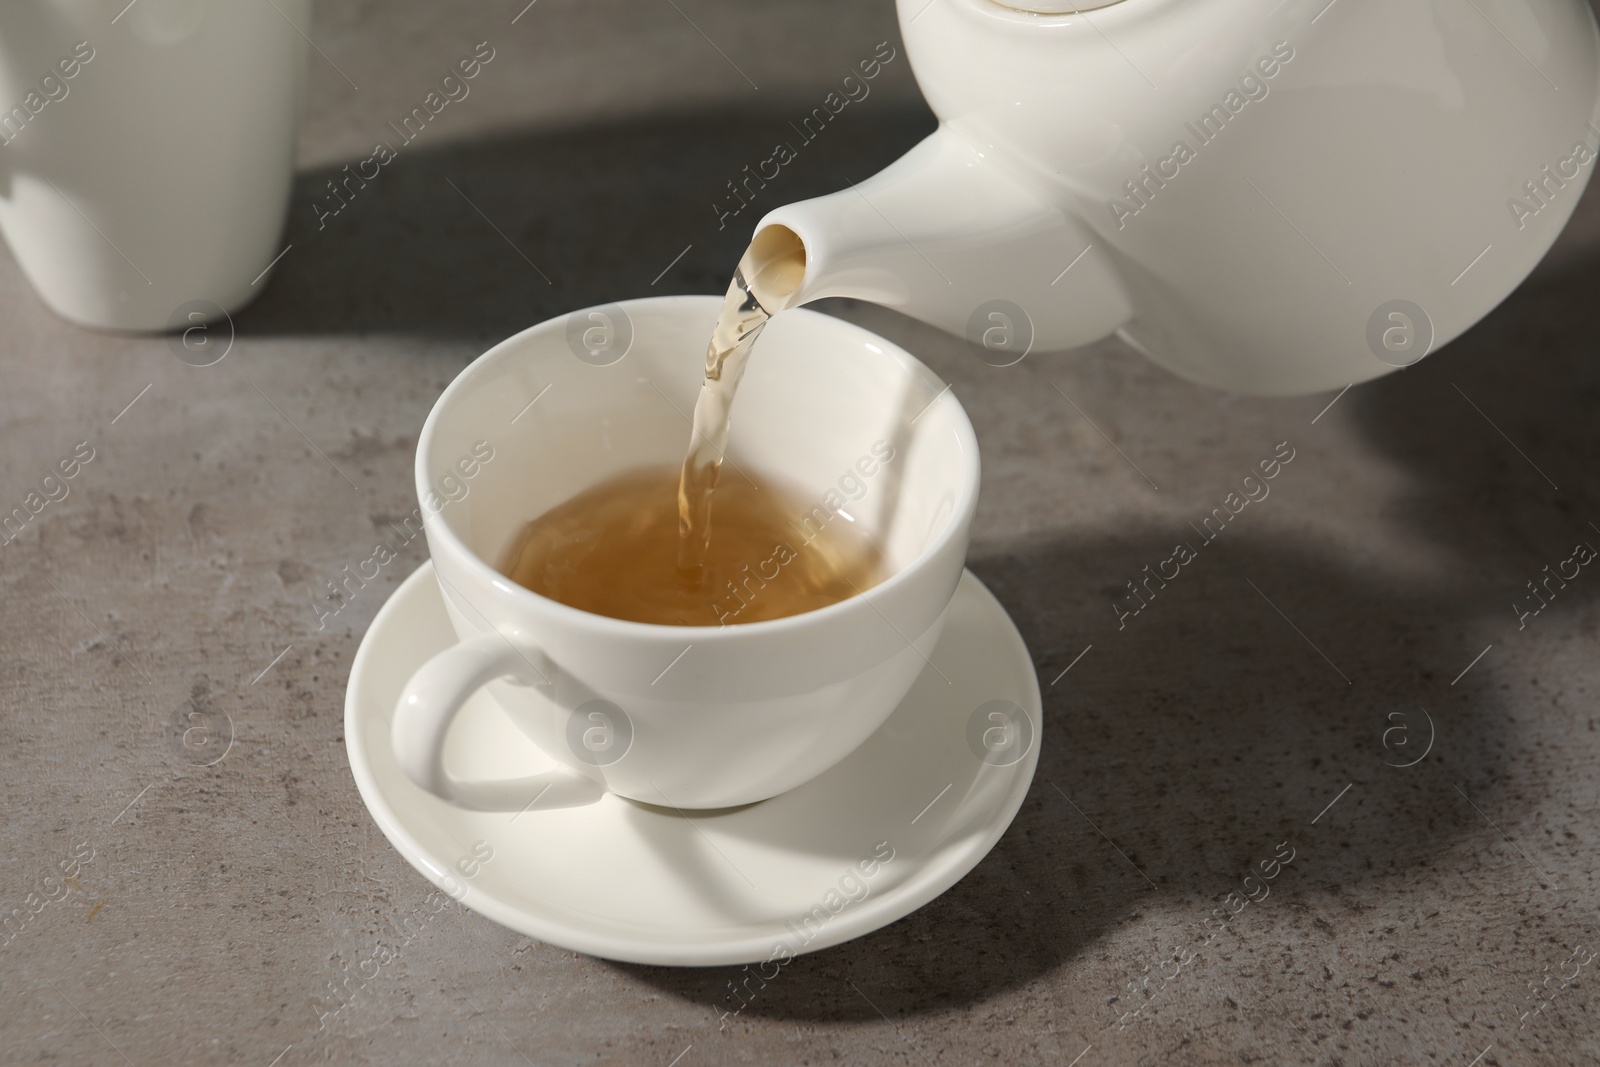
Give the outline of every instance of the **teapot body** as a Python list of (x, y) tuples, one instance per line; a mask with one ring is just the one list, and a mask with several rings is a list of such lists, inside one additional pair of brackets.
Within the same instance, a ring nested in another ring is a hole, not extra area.
[[(939, 275), (888, 294), (905, 312), (975, 338), (966, 314), (999, 300), (1035, 349), (1080, 343), (1114, 330), (1150, 358), (1187, 378), (1245, 394), (1297, 394), (1342, 387), (1408, 365), (1460, 334), (1507, 296), (1547, 251), (1576, 205), (1600, 154), (1600, 36), (1586, 0), (1332, 0), (1122, 0), (1078, 14), (1033, 14), (988, 0), (899, 0), (907, 58), (940, 124), (942, 172), (927, 146), (858, 191)], [(956, 171), (966, 189), (941, 198)], [(951, 216), (926, 218), (942, 199)]]

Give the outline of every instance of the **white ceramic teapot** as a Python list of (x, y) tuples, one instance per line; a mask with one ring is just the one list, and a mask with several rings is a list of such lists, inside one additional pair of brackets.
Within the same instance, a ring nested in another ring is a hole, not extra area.
[(1015, 361), (1031, 350), (1079, 346), (1115, 332), (1158, 363), (1192, 380), (1248, 394), (1295, 394), (1345, 386), (1414, 362), (1464, 331), (1510, 293), (1549, 248), (1577, 203), (1600, 154), (1600, 36), (1586, 0), (899, 0), (905, 50), (941, 127), (890, 168), (849, 190), (773, 210), (757, 227), (756, 253), (805, 259), (798, 286), (764, 290), (758, 275), (756, 294), (772, 309), (840, 295), (881, 303), (970, 339), (990, 363)]

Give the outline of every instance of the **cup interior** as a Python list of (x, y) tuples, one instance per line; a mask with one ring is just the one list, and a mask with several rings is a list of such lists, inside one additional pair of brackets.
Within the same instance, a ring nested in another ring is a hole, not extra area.
[[(492, 569), (522, 524), (610, 476), (644, 465), (679, 465), (690, 440), (692, 411), (702, 378), (705, 348), (722, 300), (710, 296), (653, 298), (582, 310), (529, 329), (500, 344), (470, 365), (442, 395), (424, 427), (416, 461), (419, 498), (432, 535), (452, 536)], [(936, 376), (907, 352), (859, 327), (803, 308), (774, 317), (755, 346), (735, 404), (723, 478), (779, 478), (811, 506), (794, 523), (861, 522), (883, 547), (890, 576), (911, 568), (970, 515), (979, 480), (976, 441), (965, 413)]]

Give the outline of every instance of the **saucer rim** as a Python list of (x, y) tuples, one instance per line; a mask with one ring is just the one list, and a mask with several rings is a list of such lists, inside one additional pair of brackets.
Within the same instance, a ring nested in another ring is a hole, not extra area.
[[(984, 822), (985, 832), (951, 848), (937, 840), (929, 850), (944, 850), (933, 862), (919, 864), (907, 881), (840, 914), (797, 952), (788, 946), (784, 949), (796, 957), (839, 945), (888, 926), (920, 909), (959, 882), (991, 852), (1014, 820), (1033, 784), (1043, 735), (1042, 695), (1026, 644), (1003, 605), (971, 570), (964, 568), (955, 595), (960, 597), (970, 578), (971, 592), (1004, 622), (1004, 639), (1025, 667), (1029, 683), (1023, 687), (1035, 729), (1033, 743), (1024, 758), (1008, 768), (1014, 775), (1010, 789)], [(458, 902), (506, 928), (560, 948), (608, 960), (654, 966), (717, 966), (755, 963), (773, 958), (778, 926), (758, 934), (746, 934), (707, 944), (704, 940), (638, 940), (578, 926), (508, 902), (474, 885)], [(415, 838), (381, 786), (365, 752), (370, 716), (361, 715), (361, 705), (368, 700), (363, 683), (384, 631), (411, 605), (417, 586), (433, 580), (433, 561), (425, 560), (394, 591), (372, 619), (352, 662), (345, 700), (345, 755), (364, 805), (393, 848), (435, 887), (448, 893), (462, 883), (436, 864), (437, 858)]]

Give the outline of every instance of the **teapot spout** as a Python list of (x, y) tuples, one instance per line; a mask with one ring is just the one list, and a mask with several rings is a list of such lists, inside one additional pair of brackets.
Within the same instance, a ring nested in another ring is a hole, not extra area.
[(1132, 314), (1127, 292), (1105, 245), (1081, 219), (1071, 215), (1030, 184), (1017, 168), (978, 148), (947, 124), (882, 172), (841, 192), (776, 208), (759, 222), (749, 253), (751, 289), (765, 308), (774, 312), (826, 297), (848, 297), (881, 304), (988, 347), (995, 336), (1019, 358), (1029, 350), (1075, 347), (1103, 338), (1121, 327)]

